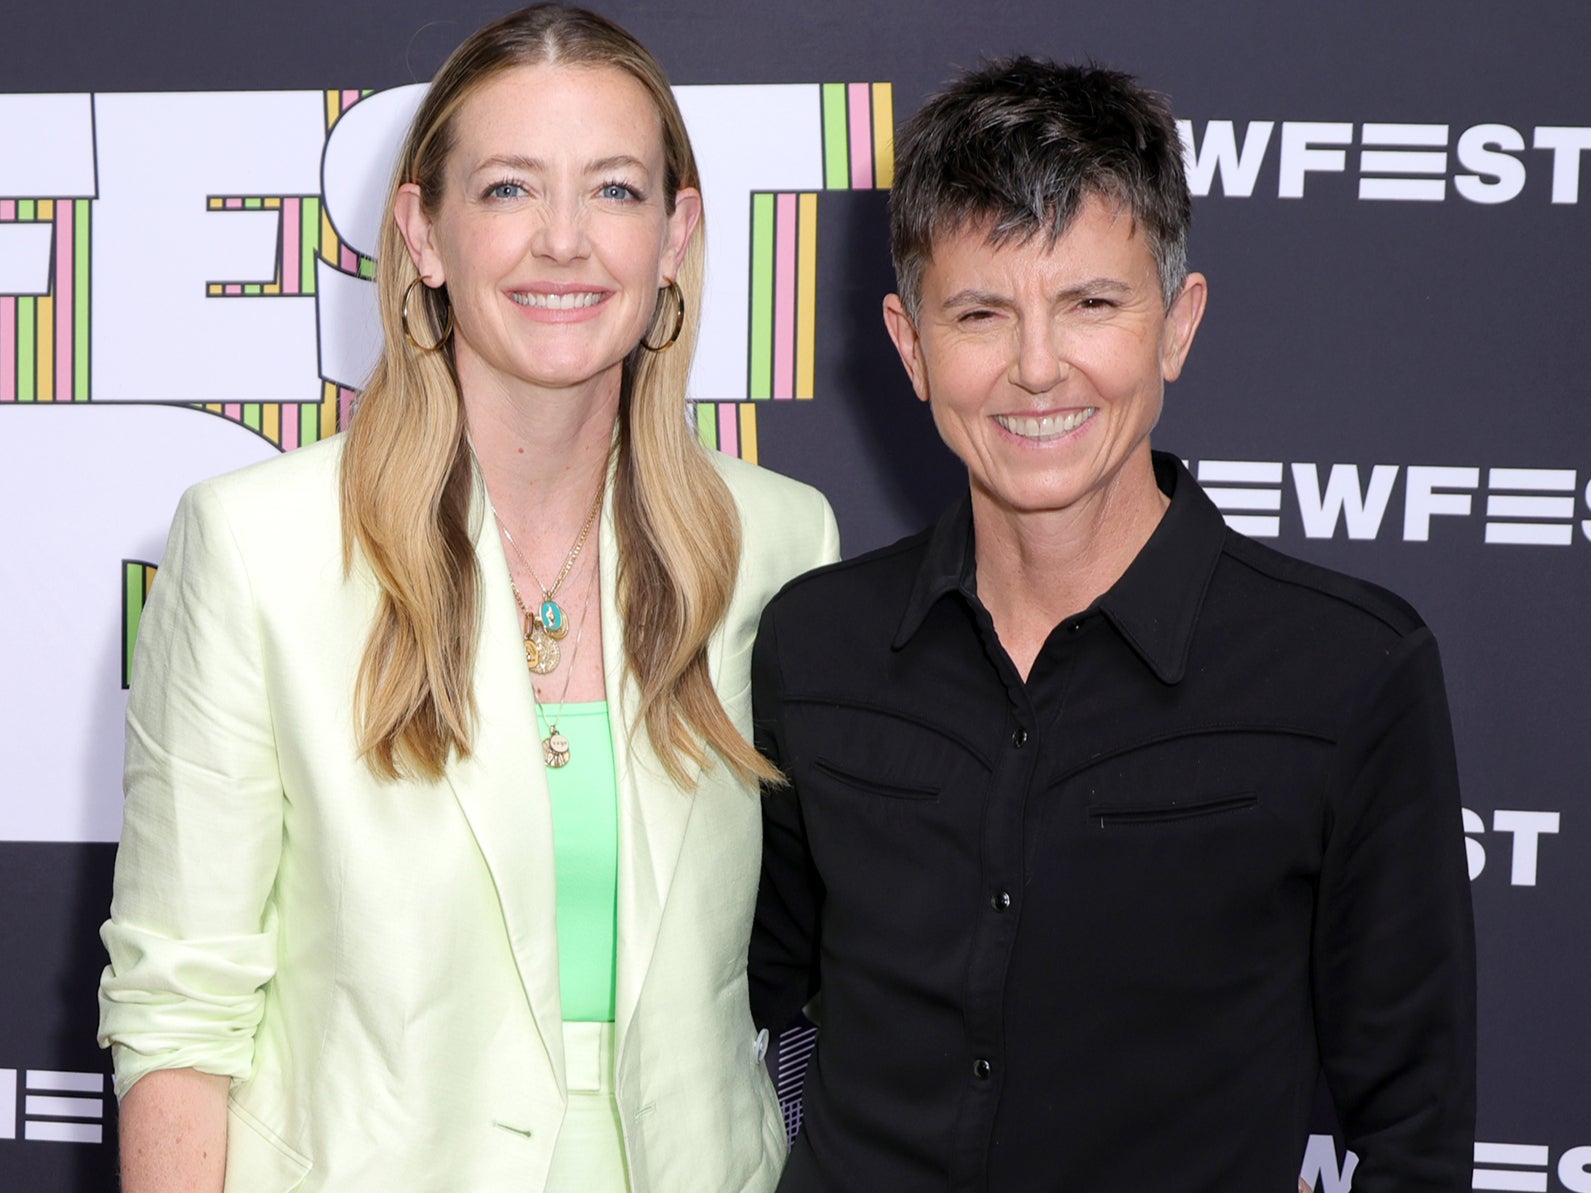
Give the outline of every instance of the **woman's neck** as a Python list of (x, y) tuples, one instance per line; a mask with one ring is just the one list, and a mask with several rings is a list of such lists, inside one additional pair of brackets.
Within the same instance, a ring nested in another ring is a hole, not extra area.
[(464, 408), (472, 446), (494, 509), (522, 545), (544, 531), (560, 541), (584, 522), (599, 487), (604, 483), (619, 408), (619, 379), (617, 375), (581, 389), (510, 393), (496, 387), (465, 388)]

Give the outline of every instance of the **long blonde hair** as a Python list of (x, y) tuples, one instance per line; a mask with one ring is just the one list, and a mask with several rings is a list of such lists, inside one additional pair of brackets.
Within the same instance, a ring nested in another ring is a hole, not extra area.
[[(439, 778), (451, 756), (469, 756), (475, 715), (472, 685), (480, 617), (480, 577), (469, 528), (473, 465), (450, 339), (434, 353), (418, 350), (404, 336), (402, 301), (417, 273), (396, 224), (390, 195), (380, 234), (377, 287), (385, 348), (348, 431), (341, 478), (344, 570), (362, 554), (380, 585), (379, 607), (358, 673), (355, 714), (360, 754), (377, 776)], [(643, 729), (672, 779), (689, 788), (692, 765), (706, 766), (715, 752), (745, 782), (777, 774), (738, 732), (721, 705), (708, 674), (706, 644), (728, 609), (740, 557), (740, 523), (733, 499), (685, 420), (685, 387), (699, 321), (704, 269), (704, 230), (698, 225), (676, 278), (687, 308), (677, 344), (663, 353), (636, 346), (622, 368), (613, 516), (618, 542), (617, 604), (623, 620), (625, 657), (642, 696), (632, 730)], [(445, 63), (420, 105), (400, 154), (392, 186), (416, 182), (428, 213), (438, 208), (458, 110), (482, 84), (514, 67), (553, 63), (623, 70), (645, 87), (661, 118), (669, 213), (680, 188), (700, 185), (685, 125), (663, 71), (648, 51), (615, 24), (583, 10), (548, 4), (519, 10), (474, 33)], [(448, 336), (449, 314), (445, 292), (420, 285), (410, 303), (409, 327), (423, 344)], [(672, 310), (665, 310), (646, 339), (663, 340), (672, 326)]]

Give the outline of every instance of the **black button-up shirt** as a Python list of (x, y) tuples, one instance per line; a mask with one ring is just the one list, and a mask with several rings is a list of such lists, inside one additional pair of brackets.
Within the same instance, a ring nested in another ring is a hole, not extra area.
[(1128, 572), (1092, 606), (1054, 628), (1024, 683), (1004, 651), (976, 591), (970, 506), (965, 500), (928, 533), (794, 581), (766, 610), (752, 665), (757, 742), (791, 780), (765, 793), (765, 859), (750, 966), (755, 1017), (776, 1031), (821, 990), (821, 1029), (804, 1088), (804, 1121), (780, 1193), (944, 1190), (1263, 1193), (1294, 1188), (1318, 1077), (1323, 1068), (1349, 1143), (1361, 1156), (1354, 1193), (1465, 1188), (1474, 1136), (1474, 944), (1454, 757), (1436, 643), (1415, 612), (1389, 592), (1283, 556), (1231, 532), (1179, 462), (1157, 454), (1156, 478), (1172, 502)]

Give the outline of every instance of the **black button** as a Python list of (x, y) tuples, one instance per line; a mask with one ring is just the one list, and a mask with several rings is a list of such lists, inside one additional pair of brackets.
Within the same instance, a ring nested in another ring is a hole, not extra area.
[(1013, 733), (1011, 739), (1012, 746), (1017, 749), (1021, 749), (1026, 743), (1028, 739), (1028, 733), (1025, 728), (1019, 727)]
[(992, 1070), (992, 1065), (987, 1059), (979, 1058), (974, 1062), (973, 1069), (974, 1076), (979, 1080), (986, 1080), (990, 1077)]
[(997, 912), (1004, 912), (1010, 908), (1012, 901), (1010, 893), (1003, 890), (992, 895), (990, 900), (992, 908)]
[(1072, 621), (1067, 627), (1070, 633), (1076, 634), (1082, 630), (1084, 626), (1084, 622), (1080, 619)]

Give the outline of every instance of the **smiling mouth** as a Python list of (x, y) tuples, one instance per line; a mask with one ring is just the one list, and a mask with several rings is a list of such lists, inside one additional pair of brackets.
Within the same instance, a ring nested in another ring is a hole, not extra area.
[(1022, 438), (1038, 441), (1046, 441), (1060, 438), (1075, 430), (1097, 413), (1097, 408), (1089, 407), (1063, 414), (1042, 416), (996, 415), (995, 420), (1003, 429)]
[(607, 296), (606, 292), (596, 291), (585, 291), (556, 294), (521, 292), (510, 292), (511, 299), (519, 305), (533, 309), (558, 310), (572, 310), (590, 307), (599, 303)]

